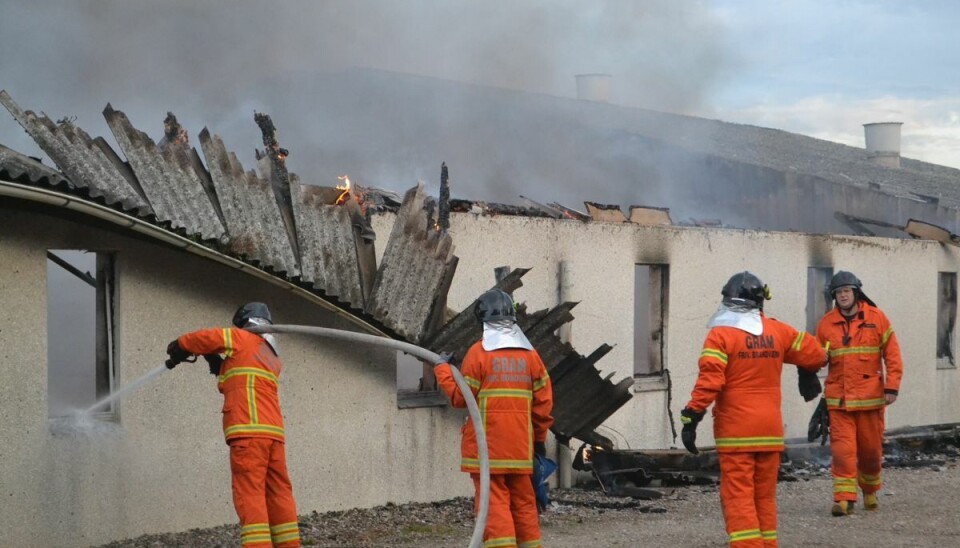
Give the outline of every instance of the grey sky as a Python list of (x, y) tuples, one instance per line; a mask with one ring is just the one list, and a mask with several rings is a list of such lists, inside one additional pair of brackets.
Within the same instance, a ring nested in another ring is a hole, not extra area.
[[(864, 121), (904, 120), (904, 154), (921, 159), (960, 167), (960, 72), (953, 70), (960, 54), (952, 45), (960, 7), (951, 1), (766, 2), (761, 0), (580, 2), (575, 0), (486, 1), (366, 0), (255, 2), (247, 0), (0, 0), (0, 85), (25, 107), (45, 111), (54, 119), (71, 115), (92, 134), (110, 136), (100, 113), (107, 102), (129, 114), (134, 124), (156, 136), (165, 112), (171, 109), (194, 134), (205, 125), (221, 135), (246, 164), (259, 136), (249, 119), (253, 109), (272, 111), (264, 88), (288, 75), (357, 65), (569, 97), (575, 93), (572, 75), (585, 72), (614, 73), (613, 102), (780, 128), (861, 146)], [(28, 154), (40, 152), (10, 117), (0, 112), (0, 142)]]

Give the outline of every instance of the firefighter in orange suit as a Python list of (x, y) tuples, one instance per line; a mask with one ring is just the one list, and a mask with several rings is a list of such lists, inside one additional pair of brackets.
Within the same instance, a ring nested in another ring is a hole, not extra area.
[(730, 545), (740, 548), (778, 546), (776, 488), (781, 453), (784, 449), (784, 433), (781, 409), (781, 375), (784, 361), (800, 367), (800, 392), (807, 402), (820, 394), (820, 384), (815, 372), (825, 364), (826, 354), (814, 337), (762, 314), (763, 302), (771, 297), (768, 288), (751, 272), (742, 272), (732, 276), (722, 290), (723, 299), (720, 308), (708, 322), (709, 331), (699, 358), (699, 374), (689, 402), (681, 412), (682, 440), (688, 450), (696, 455), (696, 427), (710, 405), (714, 403), (714, 433), (720, 466), (720, 494)]
[[(477, 317), (483, 324), (483, 339), (470, 347), (463, 360), (461, 372), (479, 404), (480, 413), (483, 417), (490, 462), (490, 502), (484, 537), (484, 547), (510, 547), (531, 548), (542, 547), (535, 492), (532, 481), (534, 454), (545, 455), (545, 442), (549, 427), (553, 424), (552, 411), (553, 403), (551, 382), (541, 358), (517, 325), (513, 300), (508, 293), (498, 290), (492, 290), (481, 295), (474, 310)], [(475, 512), (479, 510), (480, 466), (474, 426), (470, 418), (462, 429), (461, 470), (471, 474), (477, 495), (475, 499)], [(450, 399), (454, 407), (466, 408), (466, 402), (451, 373), (449, 363), (441, 363), (434, 369), (439, 386)]]
[(230, 454), (234, 505), (241, 524), (241, 544), (244, 548), (301, 547), (296, 508), (286, 464), (284, 427), (278, 394), (278, 378), (283, 368), (272, 335), (257, 335), (243, 328), (272, 323), (270, 312), (265, 304), (253, 302), (240, 307), (233, 318), (233, 327), (198, 330), (181, 336), (168, 345), (167, 367), (172, 368), (192, 355), (204, 355), (217, 378), (219, 391), (224, 395), (223, 427)]
[(837, 305), (821, 319), (817, 329), (817, 339), (828, 349), (829, 365), (824, 394), (829, 412), (834, 504), (830, 513), (838, 517), (852, 513), (857, 497), (857, 486), (863, 493), (863, 503), (866, 510), (878, 509), (877, 493), (881, 487), (881, 469), (885, 406), (894, 403), (898, 396), (902, 375), (902, 359), (896, 335), (887, 317), (862, 291), (861, 281), (852, 273), (840, 270), (832, 278), (828, 288)]

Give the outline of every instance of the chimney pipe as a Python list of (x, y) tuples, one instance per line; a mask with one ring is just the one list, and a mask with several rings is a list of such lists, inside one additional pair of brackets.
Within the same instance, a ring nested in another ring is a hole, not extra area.
[(584, 100), (608, 103), (612, 76), (608, 74), (593, 73), (591, 74), (581, 74), (575, 75), (577, 92), (577, 99)]
[(864, 123), (865, 147), (870, 161), (884, 167), (899, 168), (900, 164), (901, 130), (902, 122)]

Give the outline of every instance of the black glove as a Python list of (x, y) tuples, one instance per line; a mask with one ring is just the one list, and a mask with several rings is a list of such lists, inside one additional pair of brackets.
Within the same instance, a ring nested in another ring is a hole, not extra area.
[(207, 354), (203, 355), (204, 359), (207, 361), (210, 374), (215, 375), (219, 375), (224, 359), (218, 354)]
[(822, 390), (820, 381), (816, 373), (802, 369), (798, 369), (798, 386), (800, 394), (806, 402), (812, 401), (816, 397), (821, 394)]
[(706, 411), (697, 412), (689, 408), (684, 408), (681, 412), (681, 422), (683, 425), (681, 433), (681, 439), (684, 446), (690, 453), (695, 454), (700, 453), (695, 444), (696, 438), (696, 430), (697, 426), (704, 416)]
[(165, 364), (168, 369), (172, 369), (192, 355), (180, 347), (178, 339), (174, 339), (171, 343), (168, 344), (167, 349), (168, 358), (165, 362)]
[(538, 455), (542, 457), (546, 457), (546, 453), (545, 442), (534, 442), (534, 451), (535, 455)]
[(825, 397), (821, 399), (812, 416), (809, 423), (807, 436), (808, 442), (812, 442), (819, 437), (821, 440), (821, 446), (824, 446), (829, 436), (829, 415)]

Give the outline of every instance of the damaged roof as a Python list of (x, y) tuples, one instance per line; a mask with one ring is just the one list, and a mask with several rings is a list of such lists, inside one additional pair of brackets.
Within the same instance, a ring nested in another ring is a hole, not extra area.
[[(457, 168), (460, 179), (453, 181), (460, 196), (487, 203), (517, 204), (535, 201), (556, 210), (551, 200), (582, 210), (583, 201), (618, 205), (626, 216), (631, 204), (669, 208), (674, 223), (842, 234), (866, 233), (834, 217), (834, 212), (864, 218), (875, 218), (901, 228), (912, 217), (960, 231), (960, 170), (903, 157), (898, 170), (871, 162), (867, 150), (779, 130), (635, 108), (370, 69), (350, 69), (328, 73), (293, 75), (291, 85), (308, 92), (309, 105), (292, 95), (274, 113), (291, 122), (284, 135), (296, 137), (319, 174), (330, 165), (342, 165), (364, 181), (380, 181), (398, 172), (433, 181), (431, 158), (442, 157)], [(619, 222), (618, 211), (601, 210), (606, 218)], [(905, 237), (906, 233), (880, 230), (877, 234)], [(322, 128), (351, 128), (346, 132), (326, 131)], [(349, 151), (366, 150), (362, 159)]]
[[(480, 326), (472, 312), (472, 305), (448, 321), (446, 301), (458, 260), (447, 229), (450, 210), (449, 187), (445, 187), (440, 202), (426, 196), (422, 182), (409, 190), (398, 204), (389, 193), (361, 187), (318, 187), (301, 184), (298, 175), (286, 171), (287, 150), (280, 147), (270, 117), (256, 112), (255, 118), (263, 133), (265, 149), (257, 151), (258, 170), (245, 170), (234, 153), (228, 151), (220, 138), (205, 128), (198, 134), (204, 159), (189, 143), (188, 134), (168, 112), (164, 136), (158, 143), (133, 126), (125, 114), (109, 105), (102, 111), (126, 161), (101, 137), (92, 138), (69, 119), (53, 120), (23, 109), (4, 91), (0, 91), (0, 101), (59, 168), (60, 172), (0, 144), (0, 183), (6, 180), (66, 196), (65, 204), (78, 197), (126, 215), (127, 222), (148, 223), (189, 243), (258, 268), (263, 275), (287, 282), (318, 296), (361, 321), (359, 325), (374, 326), (393, 336), (439, 351), (462, 350), (480, 338)], [(560, 440), (576, 437), (602, 446), (610, 441), (592, 431), (630, 398), (631, 377), (613, 384), (592, 366), (610, 347), (585, 357), (552, 334), (561, 325), (572, 320), (573, 303), (564, 303), (552, 310), (518, 315), (519, 323), (542, 356), (554, 378), (556, 424), (552, 428)], [(369, 221), (372, 211), (388, 207), (397, 214), (379, 266), (374, 247), (376, 236)], [(506, 278), (505, 289), (516, 289), (525, 270), (518, 270)], [(447, 171), (443, 164), (441, 178), (446, 181)]]

